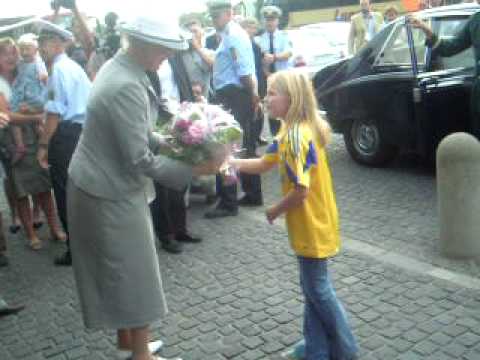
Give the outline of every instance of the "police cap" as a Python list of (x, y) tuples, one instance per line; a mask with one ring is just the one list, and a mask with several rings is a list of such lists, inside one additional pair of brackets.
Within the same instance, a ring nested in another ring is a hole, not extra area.
[(42, 21), (39, 25), (40, 31), (38, 39), (39, 42), (50, 39), (55, 38), (59, 38), (63, 41), (67, 42), (73, 39), (73, 35), (70, 31), (66, 30), (55, 24), (46, 21)]
[(280, 18), (282, 15), (282, 11), (279, 7), (271, 5), (269, 6), (267, 6), (263, 7), (261, 12), (264, 18)]
[(222, 10), (230, 9), (234, 6), (231, 0), (211, 0), (207, 2), (207, 6), (208, 10), (210, 13), (215, 12), (224, 11)]

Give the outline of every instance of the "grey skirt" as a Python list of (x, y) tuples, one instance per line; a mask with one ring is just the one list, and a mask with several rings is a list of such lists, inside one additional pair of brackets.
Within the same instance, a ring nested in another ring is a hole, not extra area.
[(166, 302), (163, 290), (156, 249), (150, 210), (145, 192), (135, 193), (125, 199), (114, 201), (92, 196), (78, 188), (70, 181), (68, 185), (67, 208), (70, 238), (74, 272), (85, 326), (92, 329), (118, 329), (142, 327), (153, 324), (162, 318), (167, 312)]
[(37, 159), (36, 152), (32, 153), (28, 153), (16, 164), (11, 167), (11, 176), (14, 188), (15, 194), (18, 199), (28, 196), (51, 191), (51, 184), (49, 170), (41, 167)]

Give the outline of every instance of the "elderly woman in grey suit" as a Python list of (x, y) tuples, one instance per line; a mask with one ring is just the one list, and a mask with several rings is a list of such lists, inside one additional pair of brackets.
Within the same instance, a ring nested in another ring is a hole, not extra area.
[(152, 179), (176, 190), (184, 189), (193, 175), (212, 174), (216, 173), (224, 159), (219, 159), (193, 168), (183, 163), (171, 160), (156, 154), (163, 141), (160, 136), (151, 131), (158, 116), (158, 98), (145, 71), (156, 71), (161, 63), (176, 51), (186, 49), (188, 44), (182, 37), (178, 26), (168, 22), (146, 18), (140, 18), (122, 26), (128, 45), (100, 70), (92, 89), (87, 109), (86, 124), (70, 165), (67, 204), (74, 272), (85, 324), (88, 328), (107, 328), (121, 330), (131, 349), (133, 360), (161, 359), (150, 354), (148, 347), (150, 325), (163, 317), (167, 310), (155, 248), (154, 236), (148, 203), (155, 197)]

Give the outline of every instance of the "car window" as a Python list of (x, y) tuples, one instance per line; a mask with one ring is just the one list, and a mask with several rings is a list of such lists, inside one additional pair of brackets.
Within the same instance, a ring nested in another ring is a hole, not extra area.
[[(440, 61), (438, 61), (437, 68), (439, 70), (444, 70), (465, 67), (469, 68), (474, 66), (475, 64), (473, 48), (469, 48), (456, 55), (449, 57), (442, 57)], [(436, 23), (434, 28), (438, 31), (437, 33), (441, 39), (451, 39), (464, 27), (468, 19), (467, 17), (452, 17), (448, 18), (444, 18), (436, 19)]]
[[(408, 42), (407, 31), (404, 24), (399, 24), (393, 31), (393, 33), (385, 47), (378, 61), (377, 65), (396, 65), (411, 66), (411, 57)], [(412, 29), (412, 32), (415, 50), (417, 57), (418, 66), (423, 66), (425, 63), (425, 36), (423, 32), (418, 29)]]

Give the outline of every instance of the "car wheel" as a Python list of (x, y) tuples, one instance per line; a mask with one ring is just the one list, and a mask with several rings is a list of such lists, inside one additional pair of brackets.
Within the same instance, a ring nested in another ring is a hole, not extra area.
[(385, 142), (384, 137), (380, 128), (376, 122), (371, 120), (366, 120), (357, 119), (350, 121), (344, 132), (344, 140), (348, 151), (351, 157), (356, 161), (362, 164), (372, 166), (384, 166), (396, 156), (397, 152), (397, 148), (394, 146)]

